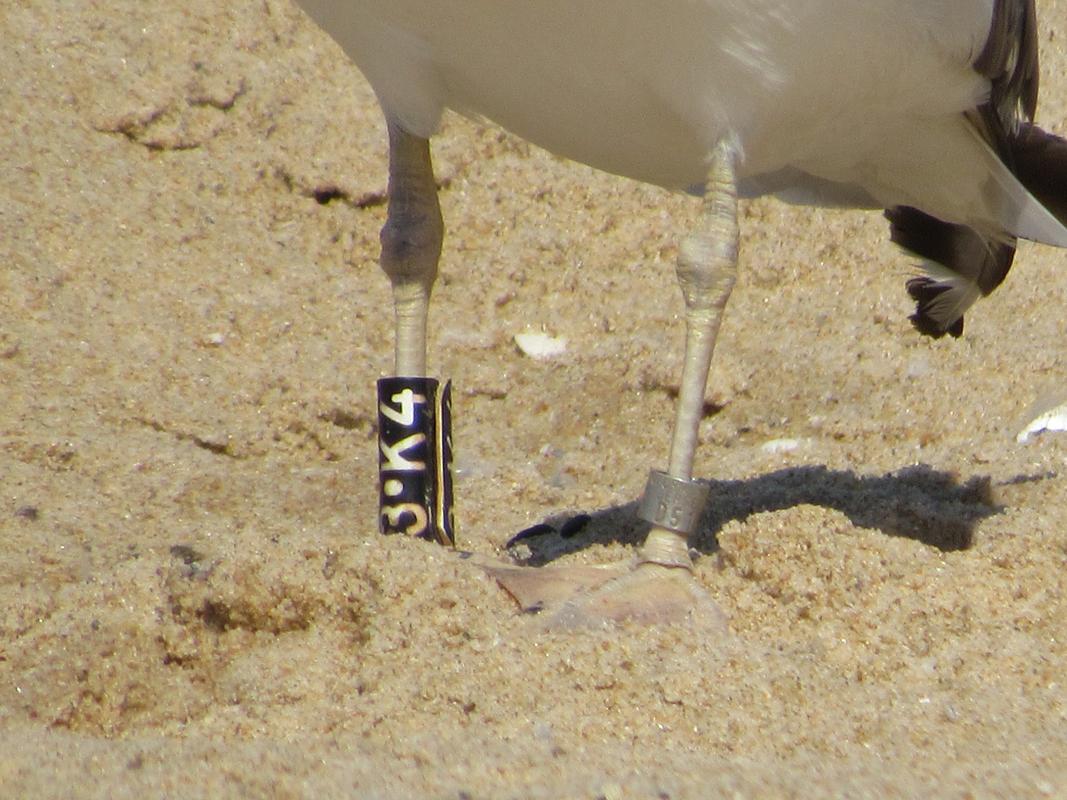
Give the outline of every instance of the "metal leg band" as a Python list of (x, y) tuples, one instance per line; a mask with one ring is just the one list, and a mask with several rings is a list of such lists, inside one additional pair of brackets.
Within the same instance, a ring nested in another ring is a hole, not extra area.
[(439, 389), (437, 380), (426, 378), (395, 377), (378, 380), (380, 509), (380, 530), (386, 534), (404, 534), (437, 541), (447, 546), (454, 546), (452, 495), (451, 395), (449, 382)]
[(651, 470), (645, 491), (637, 512), (638, 517), (655, 525), (669, 530), (688, 535), (695, 532), (709, 495), (709, 485), (695, 480), (675, 478), (659, 470)]

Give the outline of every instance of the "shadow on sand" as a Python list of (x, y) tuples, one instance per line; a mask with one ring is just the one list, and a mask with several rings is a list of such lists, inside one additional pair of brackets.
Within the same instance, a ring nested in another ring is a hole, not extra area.
[[(849, 471), (833, 471), (821, 466), (797, 466), (742, 480), (710, 481), (711, 495), (693, 544), (702, 554), (717, 551), (717, 533), (729, 520), (742, 520), (755, 513), (774, 511), (805, 504), (837, 509), (857, 526), (915, 540), (946, 552), (970, 548), (976, 523), (1002, 511), (993, 501), (988, 477), (974, 477), (961, 484), (955, 475), (925, 466), (913, 466), (882, 476), (861, 476)], [(530, 551), (519, 559), (524, 565), (539, 566), (595, 543), (621, 543), (636, 547), (645, 539), (649, 525), (635, 517), (637, 501), (581, 515), (559, 514), (547, 519), (544, 524), (517, 535), (511, 542), (524, 544)]]

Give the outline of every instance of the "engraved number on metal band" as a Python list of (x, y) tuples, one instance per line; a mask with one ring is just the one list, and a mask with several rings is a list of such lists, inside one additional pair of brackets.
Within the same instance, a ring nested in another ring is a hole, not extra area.
[(706, 483), (672, 477), (661, 471), (651, 470), (644, 494), (637, 512), (641, 519), (664, 528), (686, 534), (692, 533), (696, 529), (708, 498), (709, 488)]

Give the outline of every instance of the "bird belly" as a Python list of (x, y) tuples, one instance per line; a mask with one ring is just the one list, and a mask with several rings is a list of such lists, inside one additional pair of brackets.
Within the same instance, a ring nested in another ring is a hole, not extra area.
[(981, 48), (989, 15), (945, 45), (925, 48), (928, 31), (957, 6), (989, 5), (981, 0), (963, 0), (886, 3), (849, 0), (629, 0), (578, 2), (571, 0), (451, 0), (446, 3), (411, 0), (301, 0), (308, 11), (338, 39), (371, 82), (388, 114), (414, 133), (427, 136), (434, 131), (444, 108), (487, 119), (550, 151), (606, 171), (674, 189), (689, 189), (704, 183), (707, 155), (722, 137), (735, 137), (742, 153), (742, 179), (795, 169), (825, 181), (863, 186), (865, 165), (887, 144), (885, 130), (907, 117), (961, 112), (977, 103), (986, 87), (970, 68), (970, 55)]

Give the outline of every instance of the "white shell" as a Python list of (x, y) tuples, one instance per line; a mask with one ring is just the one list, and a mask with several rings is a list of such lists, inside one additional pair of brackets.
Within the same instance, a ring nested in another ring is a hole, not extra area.
[(546, 333), (529, 331), (515, 334), (514, 341), (522, 353), (536, 359), (549, 359), (561, 356), (567, 350), (567, 339), (563, 337), (554, 337)]
[(1025, 443), (1039, 434), (1046, 432), (1067, 431), (1067, 402), (1061, 402), (1050, 409), (1047, 403), (1035, 404), (1035, 408), (1031, 412), (1043, 408), (1047, 409), (1033, 416), (1031, 420), (1018, 434), (1015, 440), (1019, 443)]

